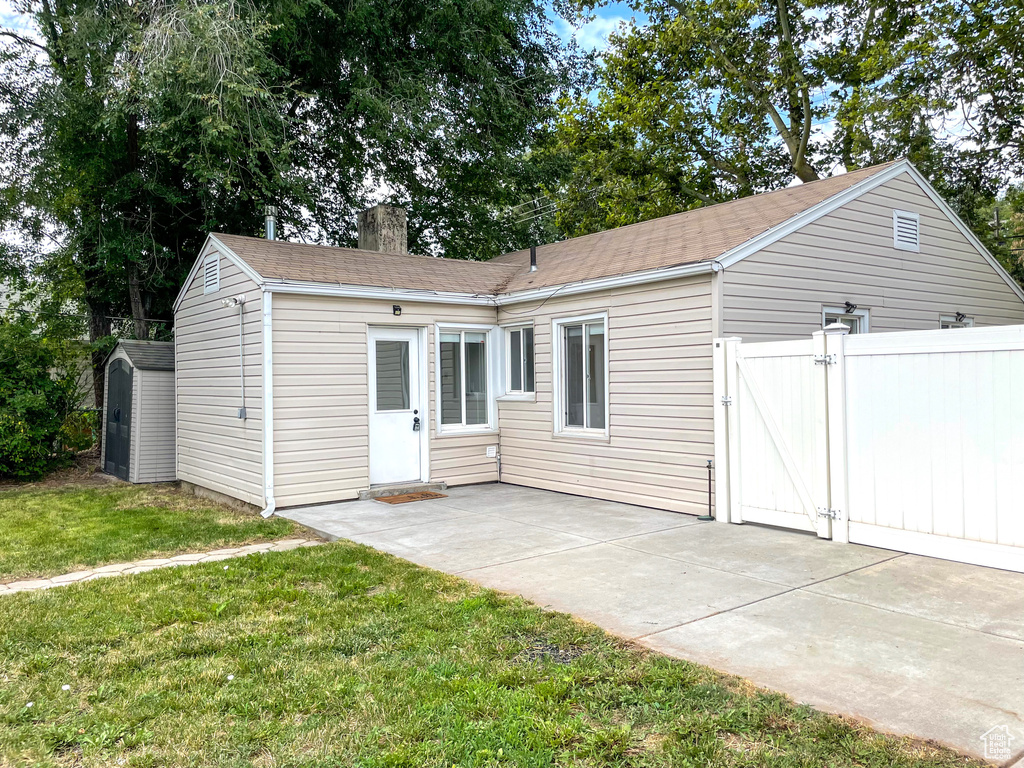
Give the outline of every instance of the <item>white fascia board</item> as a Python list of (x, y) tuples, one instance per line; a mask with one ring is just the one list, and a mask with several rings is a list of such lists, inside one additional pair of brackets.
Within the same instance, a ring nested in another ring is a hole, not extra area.
[(262, 277), (213, 234), (209, 234), (206, 239), (173, 305), (173, 312), (176, 313), (179, 306), (202, 266), (204, 259), (211, 251), (215, 250), (259, 286), (263, 285), (265, 281)]
[(521, 291), (497, 296), (493, 301), (497, 306), (501, 306), (537, 300), (544, 300), (554, 295), (565, 296), (663, 281), (696, 275), (709, 274), (719, 268), (714, 261), (708, 260), (670, 267), (588, 280), (578, 282)]
[(490, 295), (433, 291), (422, 289), (385, 288), (350, 285), (338, 285), (289, 281), (264, 281), (263, 290), (276, 293), (282, 293), (371, 299), (400, 300), (415, 302), (476, 305), (494, 305), (494, 298)]
[(905, 159), (885, 170), (877, 173), (841, 192), (809, 208), (765, 232), (726, 252), (716, 259), (723, 268), (728, 268), (745, 258), (822, 217), (871, 190), (905, 172), (913, 171), (912, 165)]
[(946, 216), (1022, 301), (1024, 301), (1024, 290), (1009, 274), (988, 250), (968, 226), (945, 201), (917, 169), (908, 163), (906, 169), (912, 177), (927, 195)]

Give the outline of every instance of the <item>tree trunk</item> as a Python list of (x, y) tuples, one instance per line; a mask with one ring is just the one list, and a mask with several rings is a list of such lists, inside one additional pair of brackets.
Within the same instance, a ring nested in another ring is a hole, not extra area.
[(145, 309), (143, 301), (137, 265), (133, 265), (130, 269), (129, 274), (129, 295), (136, 339), (147, 340), (149, 337), (149, 333), (148, 324), (145, 317)]
[[(94, 350), (91, 355), (95, 403), (96, 408), (102, 410), (104, 401), (105, 378), (103, 364), (107, 354), (101, 350)], [(93, 344), (100, 339), (110, 335), (111, 331), (111, 323), (103, 307), (97, 307), (90, 304), (89, 309), (90, 313), (89, 324), (89, 339)]]

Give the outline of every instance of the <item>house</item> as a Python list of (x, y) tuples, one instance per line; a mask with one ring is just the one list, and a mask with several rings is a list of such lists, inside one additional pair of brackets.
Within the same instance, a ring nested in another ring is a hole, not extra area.
[(801, 337), (839, 320), (856, 333), (1024, 323), (1024, 293), (911, 165), (901, 161), (474, 263), (375, 250), (404, 248), (404, 220), (395, 209), (374, 208), (360, 219), (362, 249), (334, 248), (219, 234), (209, 236), (175, 304), (177, 477), (195, 486), (268, 509), (352, 499), (371, 486), (431, 481), (450, 485), (499, 481), (691, 513), (708, 508), (707, 462), (713, 458), (712, 338), (731, 335), (758, 342)]

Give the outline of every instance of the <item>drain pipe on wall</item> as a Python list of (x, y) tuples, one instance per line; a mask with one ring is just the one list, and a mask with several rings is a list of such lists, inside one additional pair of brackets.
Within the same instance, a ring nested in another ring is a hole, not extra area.
[(708, 484), (708, 509), (707, 514), (698, 517), (698, 521), (714, 521), (715, 519), (712, 510), (712, 472), (713, 460), (708, 458), (707, 462)]
[(242, 294), (222, 301), (223, 306), (228, 307), (238, 307), (239, 331), (239, 366), (240, 382), (241, 404), (237, 412), (237, 417), (243, 420), (247, 418), (245, 390), (244, 361), (244, 319), (243, 315), (246, 296)]

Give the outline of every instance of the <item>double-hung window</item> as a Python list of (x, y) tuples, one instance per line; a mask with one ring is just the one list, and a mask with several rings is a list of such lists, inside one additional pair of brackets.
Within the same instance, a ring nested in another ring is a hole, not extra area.
[(516, 328), (506, 329), (507, 368), (507, 380), (506, 385), (507, 393), (514, 395), (535, 393), (534, 347), (534, 330), (532, 326)]
[(608, 373), (607, 356), (606, 315), (555, 321), (553, 330), (558, 347), (558, 367), (556, 429), (561, 432), (586, 432), (603, 435), (607, 434), (608, 411), (607, 392)]
[(442, 431), (447, 427), (453, 429), (464, 427), (486, 428), (489, 424), (487, 341), (488, 334), (483, 331), (441, 329), (439, 333), (439, 406)]

